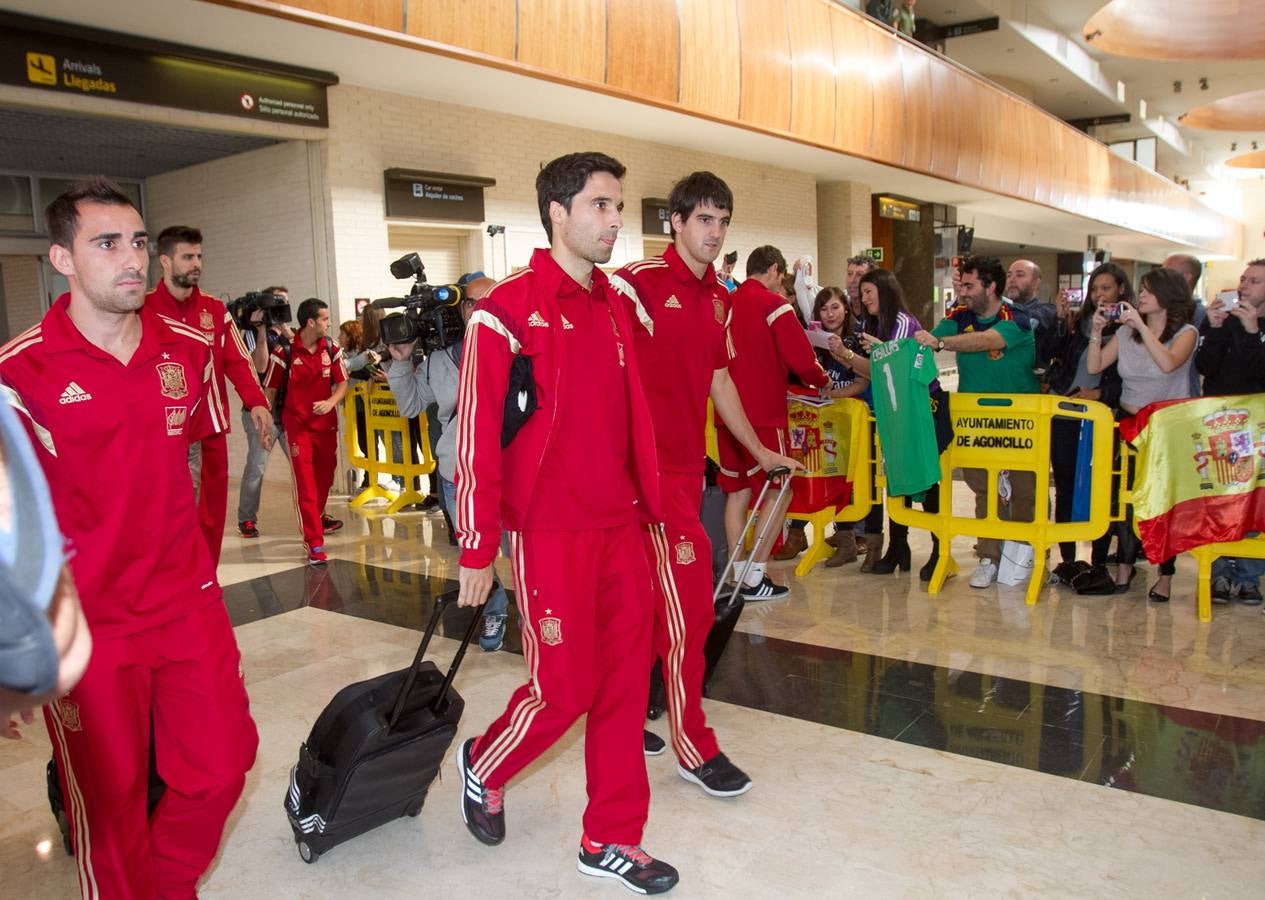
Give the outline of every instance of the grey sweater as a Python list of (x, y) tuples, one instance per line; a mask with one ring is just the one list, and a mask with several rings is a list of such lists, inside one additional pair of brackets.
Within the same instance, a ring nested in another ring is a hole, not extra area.
[(455, 420), (459, 375), (459, 344), (452, 348), (431, 353), (416, 367), (409, 361), (392, 360), (387, 371), (388, 382), (401, 416), (411, 419), (432, 404), (438, 404), (438, 417), (441, 427), (441, 435), (434, 450), (440, 475), (448, 481), (454, 481), (456, 456), (455, 447), (456, 431)]

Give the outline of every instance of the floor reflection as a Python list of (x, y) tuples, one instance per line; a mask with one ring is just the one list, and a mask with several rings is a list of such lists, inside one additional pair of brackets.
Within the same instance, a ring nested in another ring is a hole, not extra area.
[[(1265, 722), (1171, 707), (969, 671), (808, 644), (739, 631), (733, 637), (708, 688), (709, 698), (929, 748), (1265, 820)], [(225, 599), (235, 626), (307, 606), (417, 630), (424, 628), (435, 596), (456, 586), (453, 580), (335, 559), (324, 569), (301, 567), (225, 587)], [(440, 634), (459, 638), (475, 611), (454, 609), (441, 623)], [(504, 649), (520, 653), (516, 616), (511, 615)]]

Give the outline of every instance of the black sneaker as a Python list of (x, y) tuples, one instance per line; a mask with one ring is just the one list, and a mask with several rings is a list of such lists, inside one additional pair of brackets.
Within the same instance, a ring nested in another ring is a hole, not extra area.
[(644, 754), (647, 756), (657, 756), (663, 754), (666, 748), (666, 744), (664, 740), (649, 730), (643, 730), (643, 740)]
[(482, 843), (493, 846), (501, 843), (505, 838), (504, 791), (487, 789), (470, 768), (469, 754), (475, 739), (471, 737), (461, 744), (456, 755), (456, 763), (463, 785), (461, 804), (462, 816), (470, 832)]
[(321, 518), (322, 528), (324, 532), (333, 532), (342, 528), (344, 523), (340, 520), (326, 514), (322, 513)]
[(766, 573), (758, 585), (753, 587), (744, 585), (740, 592), (740, 596), (747, 601), (775, 600), (787, 597), (790, 593), (789, 587), (775, 584)]
[(247, 520), (238, 523), (238, 530), (241, 537), (248, 538), (257, 538), (260, 533), (254, 520)]
[(424, 498), (422, 502), (418, 504), (418, 509), (423, 512), (428, 512), (439, 509), (440, 505), (439, 499), (436, 495), (432, 494)]
[(1234, 589), (1227, 577), (1218, 577), (1213, 580), (1211, 587), (1211, 600), (1213, 604), (1223, 605), (1231, 603), (1234, 593)]
[(1240, 584), (1235, 587), (1234, 596), (1239, 603), (1250, 606), (1257, 606), (1262, 605), (1263, 599), (1262, 595), (1258, 587), (1253, 584)]
[(678, 762), (678, 773), (685, 779), (699, 785), (708, 794), (718, 797), (734, 797), (745, 793), (752, 788), (752, 781), (744, 772), (729, 761), (724, 753), (719, 753), (714, 757), (695, 769), (688, 769)]
[(658, 894), (667, 892), (679, 882), (679, 874), (673, 866), (649, 856), (640, 846), (608, 844), (595, 852), (589, 852), (582, 844), (578, 855), (577, 868), (582, 874), (619, 879), (625, 887), (639, 894)]

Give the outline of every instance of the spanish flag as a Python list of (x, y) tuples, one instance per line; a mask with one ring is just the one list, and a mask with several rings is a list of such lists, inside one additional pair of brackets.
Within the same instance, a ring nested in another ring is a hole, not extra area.
[(1203, 544), (1241, 540), (1250, 531), (1265, 531), (1265, 393), (1165, 402), (1146, 407), (1134, 418), (1120, 422), (1120, 435), (1136, 447), (1138, 453), (1133, 492), (1134, 516), (1147, 558), (1154, 563)]

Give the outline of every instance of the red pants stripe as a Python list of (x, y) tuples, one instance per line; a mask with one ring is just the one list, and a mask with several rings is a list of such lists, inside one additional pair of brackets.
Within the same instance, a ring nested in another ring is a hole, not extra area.
[(583, 819), (584, 833), (599, 843), (639, 844), (648, 812), (649, 792), (642, 738), (651, 656), (653, 609), (651, 579), (636, 523), (620, 527), (587, 531), (532, 531), (509, 534), (528, 680), (513, 693), (505, 711), (474, 744), (471, 769), (489, 788), (499, 788), (551, 746), (582, 715), (587, 714), (585, 741), (588, 804)]
[(702, 709), (702, 684), (705, 667), (703, 649), (714, 618), (711, 545), (699, 517), (703, 481), (701, 476), (660, 473), (665, 525), (644, 528), (647, 553), (654, 568), (656, 611), (653, 643), (655, 652), (662, 661), (673, 750), (684, 767), (694, 769), (719, 753), (719, 745)]
[(296, 505), (305, 546), (309, 551), (324, 546), (324, 533), (321, 520), (332, 484), (337, 461), (337, 430), (309, 430), (287, 423), (286, 437), (288, 443)]
[(227, 435), (219, 434), (201, 440), (201, 468), (198, 499), (198, 519), (213, 565), (217, 567), (220, 559), (226, 516), (228, 480), (228, 464)]
[[(218, 600), (174, 622), (134, 635), (96, 641), (85, 677), (67, 697), (45, 708), (45, 719), (59, 767), (83, 897), (140, 900), (195, 897), (196, 883), (215, 858), (225, 823), (244, 786), (245, 775), (253, 763), (258, 741), (240, 671), (240, 658), (224, 606)], [(147, 795), (151, 717), (157, 770), (169, 788), (147, 822)]]

